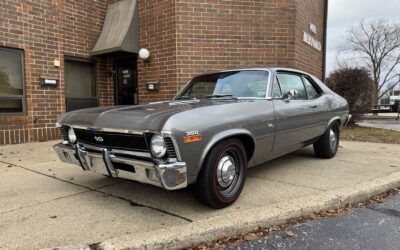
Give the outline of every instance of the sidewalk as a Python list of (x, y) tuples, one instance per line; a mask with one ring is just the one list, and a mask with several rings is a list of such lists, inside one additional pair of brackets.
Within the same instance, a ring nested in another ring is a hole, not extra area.
[(336, 207), (348, 202), (362, 199), (395, 185), (400, 185), (400, 145), (350, 142), (342, 142), (337, 156), (332, 161), (315, 158), (311, 146), (305, 149), (249, 170), (246, 184), (240, 199), (231, 207), (221, 210), (214, 210), (200, 205), (187, 190), (171, 192), (147, 185), (116, 179), (111, 179), (94, 173), (84, 172), (78, 167), (61, 163), (52, 150), (53, 141), (0, 147), (0, 249), (17, 249), (48, 248), (67, 245), (84, 247), (88, 244), (104, 242), (99, 247), (107, 248), (142, 247), (146, 246), (153, 247), (164, 245), (170, 248), (182, 247), (192, 243), (217, 237), (221, 234), (229, 235), (244, 232), (266, 224), (281, 223), (289, 218), (327, 207)]
[(400, 121), (392, 120), (365, 120), (357, 124), (360, 125), (358, 126), (377, 128), (386, 129), (391, 130), (400, 131)]

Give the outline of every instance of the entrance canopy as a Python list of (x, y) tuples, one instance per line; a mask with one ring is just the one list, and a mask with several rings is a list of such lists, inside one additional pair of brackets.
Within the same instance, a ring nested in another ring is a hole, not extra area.
[(117, 52), (138, 53), (139, 49), (138, 29), (139, 29), (137, 0), (122, 0), (120, 1), (109, 5), (107, 11), (101, 34), (92, 51), (91, 55), (100, 55)]

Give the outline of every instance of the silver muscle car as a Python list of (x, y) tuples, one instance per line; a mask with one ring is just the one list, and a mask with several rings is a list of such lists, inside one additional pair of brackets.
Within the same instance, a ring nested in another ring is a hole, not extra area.
[(350, 120), (347, 101), (332, 91), (315, 77), (307, 73), (291, 69), (277, 68), (248, 69), (234, 70), (196, 76), (179, 93), (174, 100), (152, 103), (147, 105), (106, 107), (87, 109), (66, 113), (59, 120), (57, 125), (61, 130), (63, 142), (53, 147), (62, 161), (78, 165), (84, 170), (94, 171), (108, 176), (128, 179), (161, 187), (170, 190), (182, 189), (190, 185), (195, 197), (202, 203), (215, 208), (225, 207), (233, 203), (241, 193), (246, 177), (246, 169), (312, 144), (316, 155), (322, 158), (333, 158), (338, 150), (340, 128)]

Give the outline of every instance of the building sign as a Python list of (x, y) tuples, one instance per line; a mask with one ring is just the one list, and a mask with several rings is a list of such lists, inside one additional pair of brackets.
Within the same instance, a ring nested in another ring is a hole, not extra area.
[(50, 79), (42, 78), (41, 76), (40, 81), (41, 85), (48, 86), (57, 86), (59, 84), (59, 80), (57, 79)]
[[(321, 51), (322, 45), (321, 47), (321, 42), (320, 42), (316, 39), (310, 34), (306, 31), (305, 30), (303, 37), (303, 41), (307, 44), (314, 48), (315, 49), (319, 51)], [(317, 28), (315, 24), (310, 23), (309, 28), (310, 32), (314, 34), (315, 36), (317, 33)]]

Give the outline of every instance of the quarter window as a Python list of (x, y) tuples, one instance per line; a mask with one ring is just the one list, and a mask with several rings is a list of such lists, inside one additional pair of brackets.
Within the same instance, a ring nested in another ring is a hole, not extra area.
[(0, 48), (0, 113), (23, 113), (25, 109), (24, 85), (23, 62), (23, 51), (16, 49)]
[(65, 59), (65, 77), (66, 91), (67, 111), (70, 111), (85, 108), (96, 107), (97, 105), (96, 81), (95, 68), (95, 63), (81, 59)]
[(307, 92), (308, 98), (309, 99), (315, 99), (319, 97), (320, 95), (318, 91), (315, 87), (314, 84), (312, 84), (308, 78), (304, 77), (303, 76), (304, 84)]
[(291, 90), (295, 90), (298, 92), (296, 98), (295, 96), (295, 100), (305, 100), (308, 98), (307, 97), (303, 82), (300, 76), (293, 74), (285, 74), (281, 73), (277, 75), (283, 96), (284, 99), (288, 97), (288, 92)]

